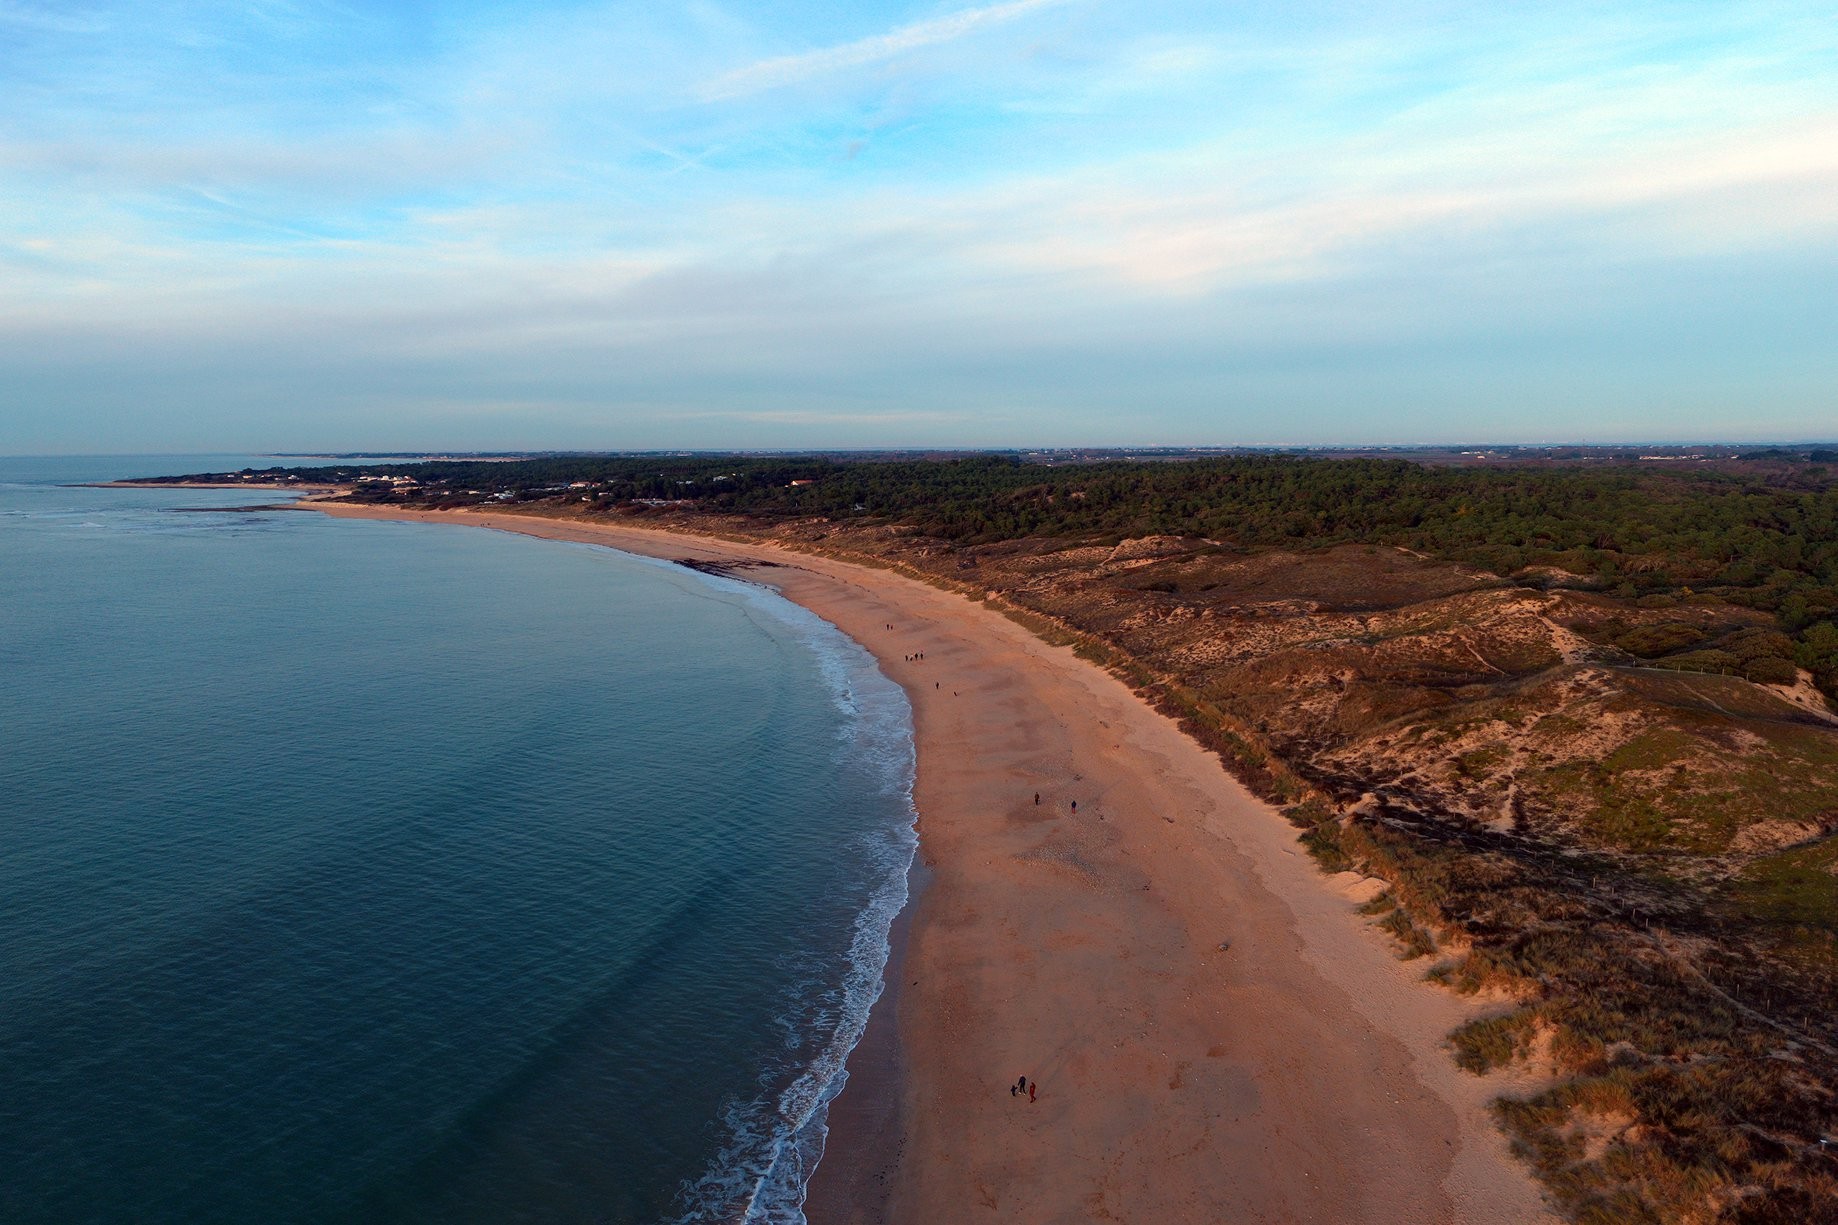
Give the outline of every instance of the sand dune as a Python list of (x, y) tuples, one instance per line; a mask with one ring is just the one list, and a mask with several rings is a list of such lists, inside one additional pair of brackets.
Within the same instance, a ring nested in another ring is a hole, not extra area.
[[(1475, 1006), (1427, 986), (1355, 912), (1356, 883), (1323, 878), (1295, 843), (1293, 828), (1113, 677), (969, 600), (884, 571), (747, 544), (505, 514), (390, 511), (321, 504), (331, 514), (486, 526), (667, 557), (783, 562), (749, 574), (823, 616), (873, 652), (914, 702), (922, 857), (929, 877), (911, 913), (895, 992), (883, 1002), (832, 1116), (833, 1142), (812, 1186), (811, 1221), (971, 1222), (1518, 1222), (1550, 1219), (1529, 1176), (1511, 1160), (1485, 1109), (1496, 1086), (1456, 1070), (1441, 1041)], [(1022, 1074), (1040, 1086), (1033, 1103), (1008, 1093)]]

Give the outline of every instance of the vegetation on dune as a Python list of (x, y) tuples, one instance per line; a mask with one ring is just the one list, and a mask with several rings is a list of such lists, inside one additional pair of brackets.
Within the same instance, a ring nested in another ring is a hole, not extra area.
[[(1343, 820), (1334, 830), (1328, 866), (1356, 865), (1391, 879), (1393, 887), (1362, 909), (1401, 940), (1403, 956), (1421, 955), (1421, 924), (1461, 932), (1467, 949), (1434, 965), (1429, 977), (1463, 993), (1489, 992), (1512, 1001), (1452, 1033), (1450, 1042), (1460, 1066), (1481, 1075), (1537, 1055), (1558, 1075), (1551, 1089), (1495, 1104), (1501, 1123), (1571, 1219), (1583, 1222), (1802, 1222), (1830, 1220), (1838, 1209), (1838, 1169), (1817, 1142), (1834, 1120), (1833, 1075), (1838, 1069), (1826, 1010), (1838, 987), (1832, 908), (1795, 910), (1774, 934), (1756, 930), (1741, 907), (1719, 907), (1709, 893), (1662, 878), (1630, 878), (1610, 859), (1583, 859), (1438, 822), (1368, 814)], [(1801, 945), (1791, 963), (1766, 946), (1782, 939)], [(1825, 932), (1806, 947), (1811, 916)]]
[[(1379, 804), (1349, 809), (1315, 793), (1282, 809), (1325, 872), (1357, 871), (1384, 879), (1389, 887), (1359, 909), (1395, 938), (1404, 959), (1436, 957), (1439, 931), (1459, 938), (1427, 976), (1455, 991), (1503, 999), (1497, 1011), (1466, 1024), (1449, 1037), (1458, 1064), (1481, 1075), (1534, 1057), (1556, 1077), (1551, 1088), (1495, 1105), (1501, 1123), (1569, 1219), (1594, 1225), (1723, 1221), (1774, 1225), (1838, 1219), (1838, 1165), (1819, 1142), (1838, 1124), (1838, 1040), (1828, 1014), (1838, 983), (1838, 838), (1830, 837), (1752, 862), (1733, 879), (1680, 877), (1649, 861), (1476, 827), (1460, 820)], [(1295, 797), (1301, 786), (1281, 763), (1246, 773), (1235, 736), (1199, 727), (1229, 764), (1271, 798)], [(1666, 748), (1647, 745), (1632, 751), (1641, 762)], [(1759, 780), (1748, 781), (1762, 799), (1771, 794)]]

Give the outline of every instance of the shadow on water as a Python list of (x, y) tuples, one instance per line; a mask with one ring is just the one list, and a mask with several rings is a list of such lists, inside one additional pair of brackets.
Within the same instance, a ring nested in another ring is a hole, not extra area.
[[(653, 924), (632, 962), (571, 1014), (534, 1041), (525, 1059), (450, 1121), (435, 1148), (406, 1173), (368, 1188), (353, 1219), (364, 1223), (481, 1221), (626, 1222), (655, 1219), (670, 1208), (652, 1189), (634, 1187), (615, 1172), (641, 1164), (663, 1167), (681, 1160), (671, 1116), (681, 1114), (682, 1097), (657, 1112), (618, 1089), (631, 1078), (631, 1051), (620, 1032), (620, 1018), (652, 1004), (668, 1008), (669, 978), (716, 937), (729, 900), (739, 893), (747, 873), (740, 869), (711, 872), (683, 902)], [(683, 1051), (683, 1096), (697, 1097), (695, 1071), (707, 1054), (692, 1044)], [(718, 1115), (719, 1096), (699, 1112), (711, 1119)]]

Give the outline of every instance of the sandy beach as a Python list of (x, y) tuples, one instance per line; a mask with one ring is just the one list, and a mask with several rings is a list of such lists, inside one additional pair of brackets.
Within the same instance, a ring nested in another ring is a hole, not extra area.
[[(820, 615), (869, 649), (913, 700), (924, 886), (904, 920), (905, 947), (832, 1117), (832, 1145), (813, 1182), (808, 1210), (814, 1225), (871, 1221), (1504, 1223), (1551, 1220), (1530, 1177), (1511, 1158), (1485, 1107), (1500, 1085), (1459, 1071), (1442, 1045), (1445, 1033), (1482, 1007), (1421, 983), (1422, 963), (1400, 963), (1390, 941), (1354, 913), (1362, 882), (1320, 875), (1281, 816), (1235, 783), (1210, 756), (1108, 674), (966, 598), (887, 572), (754, 544), (503, 514), (384, 510), (318, 503), (311, 507), (337, 516), (425, 520), (599, 544), (665, 558), (778, 563), (746, 573)], [(1038, 1083), (1037, 1101), (1009, 1093), (1018, 1075)]]

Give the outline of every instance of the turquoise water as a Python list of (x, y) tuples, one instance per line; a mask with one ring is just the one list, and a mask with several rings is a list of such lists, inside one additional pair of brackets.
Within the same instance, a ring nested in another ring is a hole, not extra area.
[(755, 587), (594, 548), (442, 526), (355, 522), (286, 510), (197, 511), (273, 499), (270, 492), (72, 489), (61, 482), (241, 465), (242, 456), (0, 461), (0, 1218), (9, 1222), (799, 1221), (802, 1181), (822, 1145), (823, 1110), (874, 994), (912, 851), (910, 711), (865, 652), (807, 613)]

